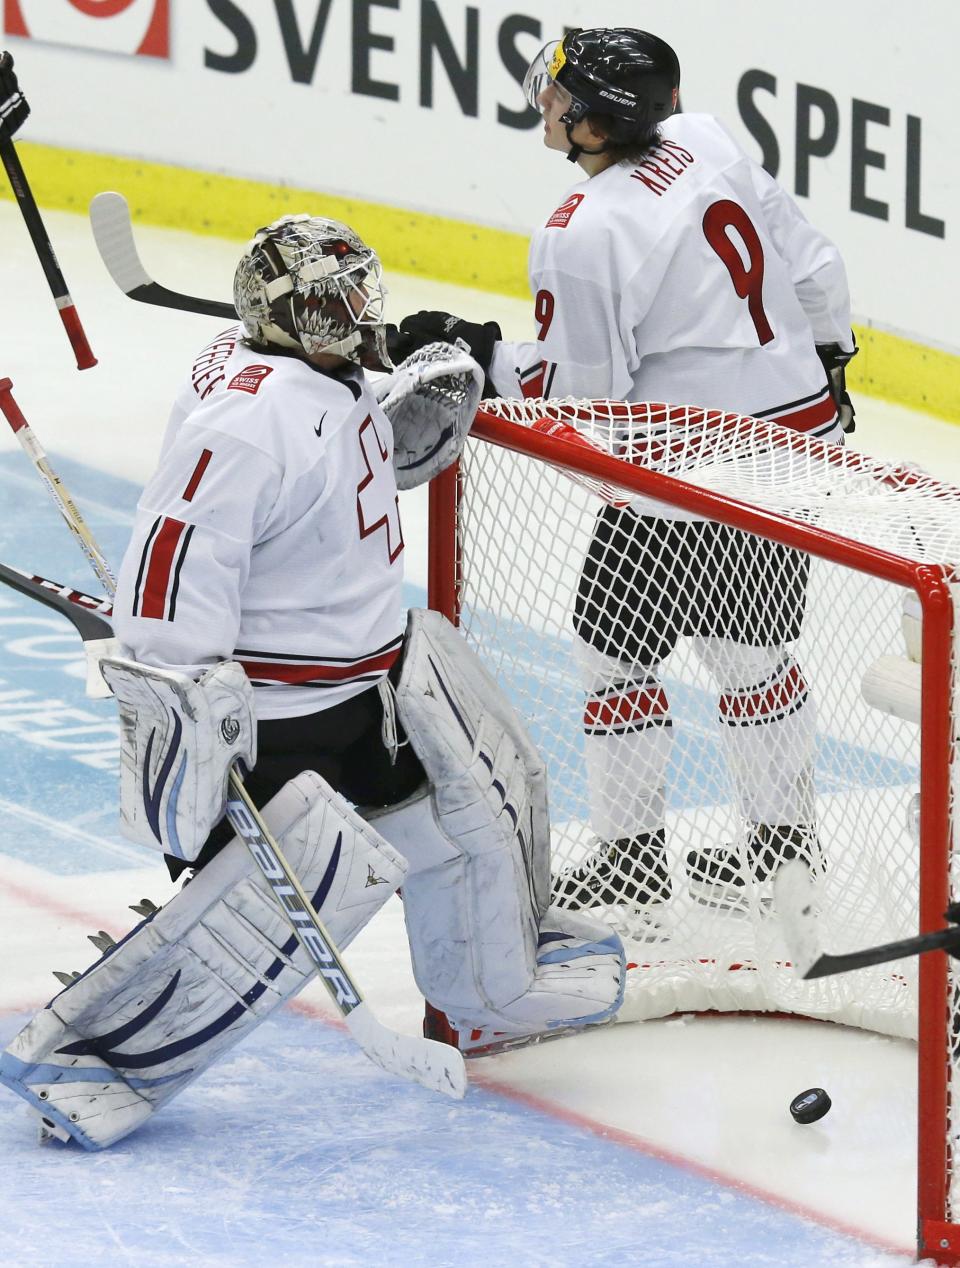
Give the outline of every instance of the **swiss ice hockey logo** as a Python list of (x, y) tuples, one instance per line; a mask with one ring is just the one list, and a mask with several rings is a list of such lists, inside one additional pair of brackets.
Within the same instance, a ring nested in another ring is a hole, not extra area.
[(266, 377), (274, 371), (272, 367), (260, 364), (256, 364), (247, 367), (234, 376), (227, 386), (228, 390), (233, 389), (247, 392), (251, 394), (256, 394)]
[(546, 223), (546, 227), (555, 227), (566, 228), (575, 211), (586, 196), (581, 193), (574, 193), (557, 208)]

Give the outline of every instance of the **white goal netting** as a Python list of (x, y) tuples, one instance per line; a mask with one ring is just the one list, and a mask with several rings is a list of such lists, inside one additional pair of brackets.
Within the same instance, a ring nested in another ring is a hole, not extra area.
[[(914, 935), (920, 918), (917, 797), (921, 781), (921, 726), (868, 705), (860, 689), (865, 671), (881, 657), (905, 658), (902, 606), (923, 573), (952, 602), (948, 581), (960, 556), (960, 491), (913, 470), (894, 467), (751, 418), (689, 408), (562, 401), (485, 401), (461, 466), (455, 546), (448, 547), (448, 565), (456, 574), (460, 626), (516, 705), (548, 764), (556, 889), (561, 902), (592, 909), (622, 932), (632, 964), (624, 1020), (706, 1009), (790, 1011), (908, 1037), (917, 1034), (918, 961), (914, 959), (806, 984), (793, 974), (769, 894), (780, 859), (799, 856), (815, 868), (827, 949), (838, 952)], [(924, 797), (940, 799), (940, 818), (924, 805), (924, 829), (944, 893), (950, 793), (932, 746)], [(751, 509), (747, 534), (717, 525), (731, 498)], [(938, 690), (951, 711), (955, 690), (948, 646)], [(595, 450), (621, 460), (591, 475)], [(801, 535), (781, 545), (783, 516)], [(562, 470), (552, 462), (577, 462), (579, 471)]]

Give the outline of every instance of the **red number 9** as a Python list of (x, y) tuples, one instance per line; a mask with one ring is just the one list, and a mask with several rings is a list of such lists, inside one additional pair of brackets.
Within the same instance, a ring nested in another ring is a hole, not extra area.
[(540, 328), (537, 337), (538, 341), (543, 341), (546, 337), (553, 320), (555, 309), (555, 298), (549, 290), (541, 289), (536, 295), (534, 305), (534, 317)]
[[(753, 322), (761, 346), (773, 340), (775, 336), (763, 308), (762, 290), (764, 271), (764, 261), (762, 245), (752, 221), (740, 205), (730, 200), (721, 200), (708, 207), (703, 219), (703, 231), (708, 242), (728, 270), (737, 296), (747, 299), (749, 314)], [(750, 265), (745, 266), (739, 250), (727, 232), (729, 228), (735, 229), (745, 245)]]

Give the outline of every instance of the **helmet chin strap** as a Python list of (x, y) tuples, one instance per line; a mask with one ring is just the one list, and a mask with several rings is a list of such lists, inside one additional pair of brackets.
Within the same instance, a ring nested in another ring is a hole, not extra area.
[(576, 163), (582, 154), (594, 155), (598, 155), (606, 152), (610, 144), (606, 142), (597, 149), (588, 149), (573, 140), (572, 133), (576, 124), (567, 122), (565, 126), (566, 135), (571, 148), (566, 157), (569, 162)]

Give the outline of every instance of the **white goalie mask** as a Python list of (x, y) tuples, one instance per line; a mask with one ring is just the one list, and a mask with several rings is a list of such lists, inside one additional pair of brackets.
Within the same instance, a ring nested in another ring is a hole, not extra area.
[(258, 230), (238, 264), (234, 281), (234, 302), (248, 338), (255, 344), (295, 349), (309, 356), (319, 353), (337, 354), (369, 370), (393, 370), (387, 350), (383, 313), (385, 293), (379, 257), (353, 230), (339, 221), (303, 214), (285, 216)]

